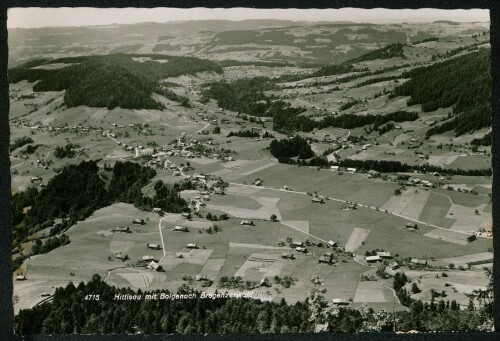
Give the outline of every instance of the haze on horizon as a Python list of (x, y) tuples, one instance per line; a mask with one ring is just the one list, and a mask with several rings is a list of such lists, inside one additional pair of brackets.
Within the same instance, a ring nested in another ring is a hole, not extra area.
[(152, 22), (161, 23), (179, 21), (214, 20), (222, 20), (237, 21), (253, 19), (267, 19), (314, 22), (319, 21), (347, 21), (372, 23), (430, 22), (440, 20), (448, 20), (458, 22), (490, 22), (489, 10), (479, 9), (462, 10), (462, 9), (449, 10), (433, 9), (429, 8), (413, 10), (407, 9), (400, 10), (379, 8), (373, 9), (348, 8), (336, 9), (289, 9), (219, 8), (192, 8), (188, 9), (172, 8), (125, 8), (121, 9), (111, 8), (12, 8), (8, 10), (7, 28), (22, 28), (63, 27), (93, 26), (119, 24), (134, 24), (146, 22)]

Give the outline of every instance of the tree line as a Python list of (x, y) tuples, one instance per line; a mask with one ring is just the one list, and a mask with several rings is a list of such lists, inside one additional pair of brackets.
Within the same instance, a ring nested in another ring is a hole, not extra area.
[[(195, 298), (178, 300), (114, 300), (115, 294), (168, 294), (169, 290), (159, 290), (147, 292), (109, 286), (96, 274), (89, 282), (76, 285), (70, 283), (65, 287), (57, 288), (52, 301), (29, 309), (21, 310), (14, 320), (15, 333), (23, 335), (44, 334), (95, 334), (137, 333), (150, 334), (162, 333), (189, 334), (268, 333), (312, 333), (317, 322), (325, 323), (329, 332), (392, 331), (406, 331), (414, 329), (420, 331), (483, 331), (488, 329), (492, 321), (491, 308), (488, 304), (478, 309), (462, 309), (454, 302), (444, 301), (425, 303), (413, 299), (408, 311), (390, 313), (383, 310), (342, 308), (329, 312), (324, 296), (310, 293), (304, 302), (289, 304), (283, 299), (279, 302), (263, 302), (255, 299), (237, 298), (203, 299), (186, 284), (179, 289), (178, 294), (196, 294)], [(394, 282), (398, 292), (406, 284), (406, 280), (401, 281), (398, 274)], [(87, 300), (88, 296), (99, 293), (99, 300)]]
[(461, 56), (429, 66), (418, 68), (403, 73), (404, 78), (411, 79), (395, 88), (391, 96), (411, 96), (407, 105), (421, 104), (422, 111), (427, 112), (449, 107), (453, 107), (453, 115), (452, 119), (440, 125), (435, 125), (427, 131), (427, 136), (453, 130), (457, 136), (491, 125), (490, 92), (490, 49)]

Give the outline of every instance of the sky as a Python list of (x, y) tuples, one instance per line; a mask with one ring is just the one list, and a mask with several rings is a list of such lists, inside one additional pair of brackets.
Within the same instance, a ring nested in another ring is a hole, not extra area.
[(378, 23), (401, 22), (429, 22), (437, 20), (449, 20), (461, 22), (489, 21), (489, 11), (480, 9), (464, 10), (450, 10), (428, 9), (408, 10), (344, 8), (340, 9), (265, 9), (235, 8), (225, 9), (193, 8), (189, 9), (167, 8), (139, 9), (135, 8), (113, 9), (81, 8), (9, 8), (8, 14), (7, 28), (28, 28), (74, 26), (85, 26), (119, 24), (130, 24), (144, 22), (160, 22), (192, 20), (208, 20), (212, 19), (236, 21), (250, 19), (275, 19), (299, 21), (348, 21)]

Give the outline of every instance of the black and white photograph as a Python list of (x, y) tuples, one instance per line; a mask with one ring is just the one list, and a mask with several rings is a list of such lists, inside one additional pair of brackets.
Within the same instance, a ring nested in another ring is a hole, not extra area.
[(492, 141), (490, 15), (487, 9), (377, 9), (137, 8), (30, 8), (8, 8), (8, 61), (12, 240), (14, 333), (20, 335), (99, 334), (217, 334), (405, 332), (493, 332)]

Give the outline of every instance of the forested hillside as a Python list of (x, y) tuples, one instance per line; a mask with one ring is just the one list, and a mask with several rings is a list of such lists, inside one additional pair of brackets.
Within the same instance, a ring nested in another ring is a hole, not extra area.
[(404, 78), (410, 78), (410, 80), (399, 86), (393, 92), (393, 96), (411, 96), (407, 105), (421, 104), (423, 112), (433, 111), (439, 108), (453, 107), (453, 118), (445, 123), (434, 126), (428, 130), (427, 136), (453, 130), (457, 136), (491, 125), (490, 93), (491, 89), (490, 80), (490, 50), (486, 50), (469, 54), (429, 66), (415, 69), (403, 74)]
[[(429, 303), (413, 300), (409, 311), (397, 312), (395, 316), (385, 311), (376, 312), (371, 309), (359, 309), (341, 308), (334, 312), (329, 312), (325, 298), (320, 295), (311, 293), (306, 301), (290, 305), (284, 300), (280, 302), (263, 302), (258, 300), (243, 298), (228, 298), (206, 299), (200, 298), (198, 293), (186, 286), (181, 288), (177, 293), (194, 297), (190, 299), (114, 300), (115, 295), (143, 295), (149, 292), (135, 292), (129, 289), (120, 289), (107, 285), (98, 275), (94, 275), (91, 281), (86, 284), (82, 282), (76, 287), (72, 282), (64, 288), (56, 289), (53, 301), (27, 310), (23, 310), (15, 317), (14, 326), (16, 333), (23, 335), (42, 334), (94, 334), (113, 334), (119, 332), (153, 334), (159, 333), (198, 334), (265, 333), (313, 332), (316, 324), (325, 324), (329, 332), (393, 331), (395, 318), (397, 320), (396, 331), (408, 331), (414, 329), (421, 331), (484, 331), (491, 327), (491, 303), (479, 310), (469, 309), (461, 310), (455, 301), (439, 301)], [(85, 296), (99, 294), (99, 300), (87, 300)], [(155, 291), (159, 298), (161, 293), (170, 294), (167, 290)], [(488, 291), (491, 297), (492, 285)]]
[[(52, 60), (35, 60), (9, 70), (9, 81), (13, 84), (25, 79), (31, 82), (39, 81), (34, 87), (34, 91), (57, 91), (66, 90), (64, 101), (68, 107), (83, 105), (94, 107), (107, 107), (111, 109), (117, 107), (133, 109), (160, 109), (164, 106), (150, 97), (158, 85), (158, 81), (165, 78), (206, 71), (221, 73), (223, 68), (217, 63), (192, 57), (180, 57), (157, 55), (133, 55), (115, 54), (113, 55), (64, 58)], [(69, 65), (63, 68), (54, 70), (40, 69), (32, 69), (35, 67), (53, 63), (63, 63)], [(154, 61), (162, 58), (162, 62)]]
[(396, 44), (391, 44), (379, 49), (377, 49), (371, 52), (366, 53), (359, 57), (348, 61), (350, 63), (355, 63), (365, 61), (369, 61), (377, 59), (387, 59), (396, 57), (400, 57), (406, 59), (405, 54), (404, 56), (403, 50), (404, 44), (400, 43), (394, 43)]
[[(179, 195), (179, 191), (190, 188), (190, 182), (175, 186), (167, 186), (160, 181), (155, 184), (155, 196), (151, 198), (144, 196), (141, 190), (157, 173), (152, 169), (132, 162), (116, 162), (112, 170), (111, 179), (108, 187), (102, 177), (102, 171), (97, 165), (95, 161), (85, 161), (77, 165), (68, 165), (49, 181), (46, 187), (39, 191), (32, 187), (25, 191), (14, 194), (12, 198), (13, 230), (14, 240), (13, 247), (19, 247), (29, 236), (42, 229), (54, 225), (54, 219), (63, 219), (62, 224), (57, 224), (50, 234), (56, 234), (68, 228), (76, 222), (87, 218), (96, 210), (116, 202), (130, 203), (141, 209), (149, 211), (154, 207), (158, 207), (167, 212), (181, 213), (187, 208), (187, 204)], [(31, 207), (26, 212), (25, 207)]]

